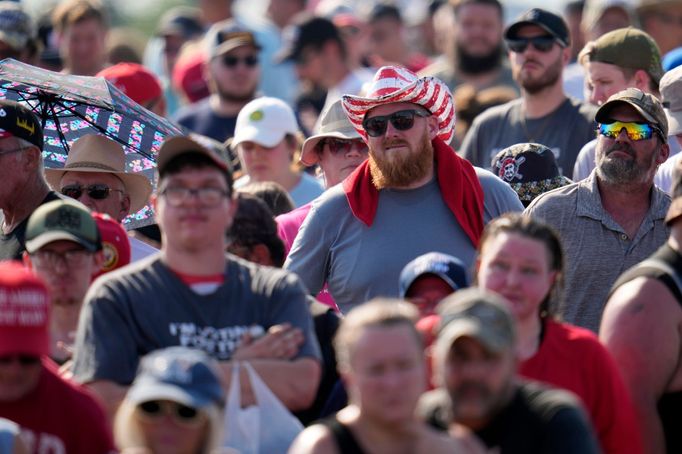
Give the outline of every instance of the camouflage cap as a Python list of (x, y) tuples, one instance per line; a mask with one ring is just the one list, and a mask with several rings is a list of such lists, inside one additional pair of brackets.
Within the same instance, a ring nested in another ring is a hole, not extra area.
[(608, 116), (613, 107), (619, 104), (626, 104), (631, 106), (645, 118), (647, 122), (654, 124), (661, 130), (663, 136), (662, 139), (667, 142), (668, 130), (668, 122), (662, 104), (657, 98), (652, 95), (635, 88), (628, 88), (613, 95), (599, 108), (595, 116), (595, 120), (599, 123), (609, 124), (613, 120)]
[(489, 351), (495, 353), (500, 353), (506, 350), (513, 350), (516, 342), (516, 332), (514, 319), (501, 298), (495, 294), (476, 288), (469, 288), (457, 292), (444, 299), (439, 306), (440, 321), (436, 346), (437, 355), (440, 356), (451, 348), (453, 343), (461, 337), (470, 337), (477, 340)]
[(643, 70), (658, 84), (663, 74), (662, 62), (659, 49), (656, 43), (650, 35), (643, 31), (632, 27), (614, 30), (603, 35), (595, 41), (593, 46), (588, 53), (589, 61), (605, 63), (628, 69)]

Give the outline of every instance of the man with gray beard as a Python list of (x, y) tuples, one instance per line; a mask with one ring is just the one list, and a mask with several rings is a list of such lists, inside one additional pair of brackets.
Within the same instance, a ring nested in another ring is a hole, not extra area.
[(539, 218), (556, 229), (561, 236), (566, 255), (565, 298), (558, 311), (562, 318), (568, 322), (597, 331), (609, 289), (620, 274), (655, 252), (667, 239), (669, 230), (664, 221), (671, 199), (652, 183), (657, 169), (669, 156), (667, 119), (661, 103), (653, 96), (635, 88), (629, 88), (613, 95), (597, 110), (598, 134), (596, 153), (596, 169), (586, 180), (540, 195), (526, 210), (527, 215)]
[(325, 283), (341, 311), (345, 313), (354, 306), (378, 296), (398, 297), (398, 278), (403, 267), (414, 258), (427, 252), (438, 251), (457, 256), (468, 266), (473, 264), (476, 246), (485, 222), (505, 212), (522, 210), (519, 199), (510, 187), (490, 173), (474, 167), (456, 154), (447, 144), (453, 135), (454, 111), (451, 93), (440, 80), (430, 77), (419, 78), (404, 67), (388, 66), (379, 69), (367, 91), (367, 97), (344, 95), (342, 104), (350, 122), (368, 145), (370, 157), (340, 184), (328, 190), (315, 201), (292, 246), (285, 268), (298, 274), (311, 294), (317, 294)]

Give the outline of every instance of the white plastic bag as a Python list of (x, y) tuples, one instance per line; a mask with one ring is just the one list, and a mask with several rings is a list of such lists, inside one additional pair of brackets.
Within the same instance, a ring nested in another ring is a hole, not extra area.
[(297, 418), (293, 416), (262, 380), (253, 368), (247, 361), (243, 363), (250, 381), (257, 405), (246, 408), (241, 408), (241, 393), (239, 376), (240, 368), (240, 362), (234, 361), (232, 369), (232, 377), (228, 395), (225, 413), (223, 446), (236, 449), (242, 454), (271, 454), (286, 453), (294, 438), (303, 430), (303, 426)]

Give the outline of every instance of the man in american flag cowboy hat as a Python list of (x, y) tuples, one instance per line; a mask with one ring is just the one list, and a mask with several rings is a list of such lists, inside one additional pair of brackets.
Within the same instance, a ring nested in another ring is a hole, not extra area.
[(330, 189), (316, 200), (293, 245), (285, 267), (299, 274), (311, 293), (316, 294), (325, 280), (342, 313), (376, 296), (398, 297), (398, 276), (406, 263), (425, 252), (438, 251), (456, 256), (471, 266), (484, 223), (505, 212), (522, 210), (520, 202), (509, 186), (490, 173), (476, 168), (458, 156), (448, 144), (453, 134), (455, 112), (451, 93), (444, 83), (433, 77), (420, 77), (403, 67), (389, 66), (378, 69), (365, 97), (347, 95), (343, 96), (343, 107), (350, 121), (369, 146), (369, 158), (340, 184)]

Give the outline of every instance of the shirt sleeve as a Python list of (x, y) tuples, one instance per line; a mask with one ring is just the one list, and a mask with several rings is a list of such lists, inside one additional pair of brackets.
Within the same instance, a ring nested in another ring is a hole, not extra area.
[(462, 142), (460, 149), (460, 155), (476, 166), (488, 169), (490, 166), (490, 162), (482, 162), (478, 141), (478, 137), (480, 128), (478, 123), (475, 119), (471, 126), (467, 132)]
[(582, 147), (576, 159), (574, 166), (572, 178), (574, 182), (577, 182), (587, 178), (595, 167), (595, 145), (594, 141), (590, 141)]
[(598, 454), (602, 451), (600, 451), (592, 429), (583, 411), (578, 407), (566, 406), (556, 412), (547, 425), (547, 433), (545, 437), (545, 445), (542, 451), (545, 454)]
[(134, 380), (139, 360), (133, 329), (136, 324), (126, 301), (128, 296), (122, 295), (110, 288), (103, 281), (99, 281), (88, 291), (80, 317), (76, 338), (73, 369), (74, 377), (78, 382), (83, 383), (99, 380), (108, 380), (123, 385), (128, 385)]
[(495, 218), (507, 212), (521, 212), (524, 208), (516, 192), (506, 183), (489, 171), (476, 167), (475, 169), (481, 183), (484, 193), (484, 222), (486, 223)]

